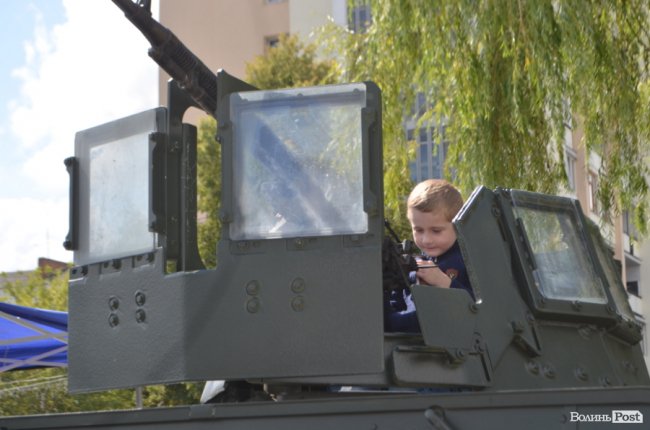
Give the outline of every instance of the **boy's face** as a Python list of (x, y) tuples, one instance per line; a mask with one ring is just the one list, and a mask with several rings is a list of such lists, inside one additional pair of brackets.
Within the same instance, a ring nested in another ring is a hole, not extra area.
[(416, 209), (409, 208), (407, 212), (407, 216), (411, 224), (414, 242), (422, 252), (426, 253), (429, 257), (437, 257), (451, 248), (456, 240), (456, 234), (453, 225), (444, 215), (441, 211), (423, 212)]

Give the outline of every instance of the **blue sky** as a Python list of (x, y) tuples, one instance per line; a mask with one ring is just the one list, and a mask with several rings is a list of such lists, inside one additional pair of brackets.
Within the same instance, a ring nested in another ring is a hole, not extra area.
[[(0, 15), (0, 51), (4, 54), (0, 66), (0, 101), (0, 141), (2, 145), (2, 169), (0, 175), (3, 184), (17, 185), (15, 179), (20, 173), (20, 164), (26, 152), (16, 141), (16, 137), (10, 135), (9, 117), (12, 111), (11, 105), (17, 103), (20, 97), (20, 81), (13, 73), (26, 64), (27, 48), (28, 43), (33, 40), (37, 22), (46, 27), (51, 27), (62, 22), (64, 18), (63, 5), (58, 1), (41, 0), (32, 2), (26, 1), (5, 1), (0, 7), (2, 11)], [(3, 187), (2, 196), (20, 197), (23, 187), (29, 188), (29, 184), (20, 184), (20, 187), (13, 186)], [(3, 211), (10, 209), (3, 207)]]
[(62, 243), (68, 230), (68, 178), (63, 162), (66, 157), (74, 155), (74, 132), (157, 106), (157, 66), (147, 55), (148, 43), (110, 0), (1, 0), (0, 9), (0, 147), (0, 273), (36, 268), (38, 257), (47, 257), (64, 261), (72, 261), (72, 254), (63, 249)]

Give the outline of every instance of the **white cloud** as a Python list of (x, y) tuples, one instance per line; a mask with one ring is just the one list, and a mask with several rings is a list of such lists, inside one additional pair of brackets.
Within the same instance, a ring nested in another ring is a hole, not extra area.
[[(0, 223), (3, 231), (10, 224), (12, 232), (1, 234), (2, 248), (0, 259), (0, 269), (5, 271), (35, 267), (37, 256), (51, 256), (62, 250), (61, 243), (67, 229), (68, 178), (63, 162), (65, 158), (74, 154), (74, 135), (78, 131), (157, 106), (157, 65), (146, 55), (149, 46), (146, 40), (113, 3), (105, 0), (63, 0), (66, 22), (51, 29), (46, 29), (39, 11), (34, 12), (36, 24), (33, 39), (25, 45), (25, 64), (14, 70), (14, 75), (20, 83), (21, 99), (10, 101), (10, 134), (25, 156), (19, 171), (24, 177), (24, 193), (25, 199), (19, 200), (0, 199), (4, 214)], [(51, 224), (54, 219), (61, 226), (50, 230), (52, 240), (51, 255), (46, 255), (44, 224)], [(15, 250), (16, 257), (10, 257), (11, 249)]]
[(63, 248), (62, 244), (68, 231), (68, 215), (67, 201), (59, 199), (8, 198), (1, 198), (0, 205), (3, 209), (0, 213), (0, 258), (1, 265), (0, 271), (33, 270), (37, 265), (37, 258), (43, 256), (67, 262), (72, 261), (72, 254)]
[(74, 132), (155, 106), (157, 99), (157, 66), (147, 55), (148, 44), (144, 38), (113, 3), (106, 1), (64, 0), (67, 22), (49, 31), (42, 28), (42, 21), (38, 20), (33, 41), (29, 44), (38, 57), (27, 62), (16, 74), (22, 81), (22, 103), (14, 109), (12, 116), (12, 129), (24, 147), (41, 149), (53, 144), (64, 153), (72, 154)]

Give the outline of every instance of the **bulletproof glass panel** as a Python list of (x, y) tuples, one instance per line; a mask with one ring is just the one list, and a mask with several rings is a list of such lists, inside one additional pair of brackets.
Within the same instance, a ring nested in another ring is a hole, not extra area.
[(541, 294), (548, 299), (553, 299), (601, 304), (607, 303), (608, 299), (599, 278), (596, 274), (577, 220), (573, 207), (551, 207), (537, 206), (524, 199), (518, 199), (519, 193), (513, 191), (512, 195), (515, 215), (522, 223), (534, 262), (533, 276), (535, 280), (535, 285)]
[(367, 233), (369, 221), (363, 207), (362, 109), (366, 106), (366, 89), (363, 83), (309, 88), (233, 93), (230, 99), (231, 118), (233, 129), (233, 174), (234, 216), (229, 230), (230, 238), (236, 240), (356, 234)]
[(155, 246), (155, 234), (149, 230), (150, 203), (150, 147), (149, 134), (156, 130), (156, 111), (148, 111), (77, 133), (75, 153), (79, 161), (80, 174), (79, 199), (79, 248), (74, 254), (75, 265), (81, 265), (109, 260), (153, 251)]
[[(124, 254), (134, 254), (152, 250), (153, 242), (153, 233), (149, 232), (147, 227), (149, 211), (148, 203), (149, 179), (148, 174), (149, 156), (148, 145), (148, 132), (90, 148), (89, 182), (89, 241), (88, 258), (92, 260), (98, 259), (102, 260)], [(128, 154), (128, 158), (121, 155)]]

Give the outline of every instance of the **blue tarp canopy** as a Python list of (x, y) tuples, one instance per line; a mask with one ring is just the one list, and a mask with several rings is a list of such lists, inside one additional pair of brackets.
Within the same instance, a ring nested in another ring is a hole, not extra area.
[(0, 302), (0, 372), (11, 370), (41, 367), (61, 367), (67, 365), (68, 336), (67, 334), (68, 316), (66, 312), (53, 311), (14, 305)]

